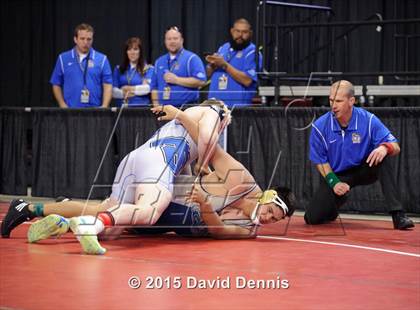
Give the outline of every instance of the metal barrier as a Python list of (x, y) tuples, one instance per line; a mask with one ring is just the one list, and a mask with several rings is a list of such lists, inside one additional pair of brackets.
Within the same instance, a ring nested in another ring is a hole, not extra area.
[[(274, 96), (274, 105), (278, 105), (280, 96), (292, 96), (297, 93), (312, 94), (317, 97), (325, 93), (321, 89), (313, 88), (314, 84), (330, 85), (334, 77), (376, 77), (379, 86), (369, 85), (365, 87), (364, 95), (371, 96), (417, 96), (419, 85), (410, 86), (406, 88), (389, 85), (382, 87), (384, 76), (391, 76), (395, 81), (404, 83), (420, 81), (420, 72), (410, 67), (407, 58), (410, 41), (420, 38), (419, 34), (393, 34), (393, 46), (388, 46), (394, 54), (393, 59), (394, 63), (392, 71), (354, 72), (336, 72), (333, 63), (335, 46), (341, 39), (348, 45), (348, 35), (363, 26), (376, 26), (376, 32), (383, 38), (382, 29), (384, 25), (420, 24), (420, 18), (404, 19), (396, 19), (384, 20), (380, 13), (375, 13), (363, 20), (333, 22), (331, 17), (334, 13), (331, 7), (276, 1), (263, 0), (258, 2), (257, 9), (257, 23), (256, 36), (257, 46), (262, 47), (263, 55), (263, 71), (259, 73), (260, 84), (268, 81), (273, 84), (272, 88), (260, 87), (260, 94), (270, 95)], [(276, 6), (312, 11), (321, 13), (328, 21), (315, 23), (302, 21), (292, 23), (267, 23), (267, 7), (272, 8)], [(295, 29), (326, 29), (326, 43), (320, 42), (320, 45), (310, 49), (305, 57), (296, 62), (295, 56), (294, 33)], [(325, 51), (326, 59), (322, 59), (326, 65), (325, 72), (296, 72), (295, 68), (309, 59), (311, 59), (321, 51)], [(280, 68), (280, 38), (286, 38), (289, 45), (284, 45), (290, 52), (290, 70), (286, 72), (285, 68)], [(404, 43), (405, 59), (403, 70), (397, 70), (396, 43), (402, 39)], [(283, 87), (285, 81), (302, 82), (311, 87), (306, 91), (300, 91), (298, 87), (295, 92)], [(267, 41), (267, 34), (274, 31), (274, 42), (271, 47)], [(338, 35), (334, 29), (338, 27), (348, 27)], [(345, 53), (349, 48), (343, 48)], [(269, 63), (268, 56), (272, 54)], [(346, 62), (343, 69), (346, 69)], [(256, 60), (258, 65), (258, 56)]]

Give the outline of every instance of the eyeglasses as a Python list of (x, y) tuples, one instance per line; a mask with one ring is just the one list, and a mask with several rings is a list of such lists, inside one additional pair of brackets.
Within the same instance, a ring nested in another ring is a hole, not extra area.
[(171, 30), (177, 31), (177, 32), (181, 33), (181, 31), (179, 27), (175, 26), (172, 26), (168, 27), (165, 31), (165, 35), (166, 33), (167, 32)]

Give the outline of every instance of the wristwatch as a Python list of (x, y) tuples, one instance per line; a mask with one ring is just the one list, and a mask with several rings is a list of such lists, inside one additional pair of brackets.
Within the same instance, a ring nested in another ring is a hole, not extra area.
[(227, 64), (223, 64), (221, 67), (222, 69), (226, 71), (228, 64), (226, 63)]

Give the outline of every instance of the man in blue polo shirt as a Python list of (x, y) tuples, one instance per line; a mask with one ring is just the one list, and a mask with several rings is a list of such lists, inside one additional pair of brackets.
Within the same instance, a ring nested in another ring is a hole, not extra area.
[[(211, 78), (210, 89), (208, 97), (218, 99), (223, 101), (230, 107), (237, 105), (250, 105), (256, 92), (257, 82), (257, 73), (255, 57), (256, 47), (251, 41), (252, 31), (250, 23), (246, 19), (242, 18), (235, 21), (230, 31), (231, 35), (231, 40), (220, 47), (216, 53), (205, 57), (208, 63), (207, 68), (207, 76)], [(262, 56), (259, 52), (259, 64), (262, 65)]]
[(398, 191), (388, 156), (395, 156), (401, 151), (397, 140), (378, 118), (373, 114), (361, 108), (354, 107), (355, 98), (353, 85), (349, 81), (341, 80), (332, 85), (329, 98), (331, 111), (323, 115), (313, 123), (310, 139), (310, 160), (316, 165), (317, 169), (325, 180), (317, 191), (307, 207), (304, 218), (307, 224), (320, 224), (335, 220), (338, 215), (338, 208), (345, 203), (348, 198), (346, 194), (355, 186), (372, 184), (379, 179), (387, 203), (387, 207), (393, 219), (394, 228), (403, 230), (414, 226), (413, 222), (405, 215), (402, 206), (397, 197)]
[(106, 56), (92, 48), (93, 36), (94, 32), (93, 27), (87, 24), (80, 24), (75, 28), (74, 37), (75, 47), (68, 51), (61, 53), (58, 58), (50, 80), (54, 96), (60, 107), (65, 108), (69, 107), (73, 108), (96, 107), (100, 106), (105, 107), (109, 106), (112, 96), (112, 71), (108, 60)]
[(195, 54), (183, 48), (183, 39), (182, 34), (176, 26), (168, 28), (165, 34), (165, 45), (169, 53), (167, 53), (157, 59), (155, 63), (155, 73), (151, 84), (152, 92), (151, 96), (154, 105), (163, 105), (170, 104), (178, 107), (184, 104), (193, 103), (197, 103), (199, 99), (199, 94), (198, 89), (204, 85), (206, 79), (204, 66), (200, 58)]

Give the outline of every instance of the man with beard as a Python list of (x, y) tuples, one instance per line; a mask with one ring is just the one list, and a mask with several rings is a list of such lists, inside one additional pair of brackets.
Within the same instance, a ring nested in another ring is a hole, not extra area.
[(151, 97), (154, 106), (170, 104), (177, 107), (190, 103), (197, 103), (199, 99), (198, 89), (204, 85), (206, 79), (204, 66), (202, 60), (194, 53), (183, 48), (183, 37), (181, 32), (177, 26), (171, 26), (165, 33), (165, 45), (168, 52), (157, 59), (155, 63), (155, 74), (152, 79), (151, 86), (152, 90)]
[[(249, 105), (256, 92), (257, 80), (257, 71), (255, 59), (256, 46), (251, 42), (252, 32), (250, 23), (245, 18), (240, 18), (234, 22), (233, 26), (230, 31), (231, 35), (230, 41), (222, 45), (215, 54), (206, 57), (207, 64), (207, 75), (211, 79), (209, 95), (208, 97), (223, 100), (227, 106), (231, 107), (234, 105)], [(262, 55), (259, 53), (259, 63), (262, 64)]]

